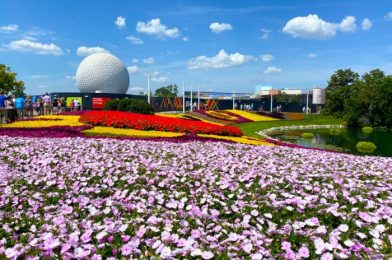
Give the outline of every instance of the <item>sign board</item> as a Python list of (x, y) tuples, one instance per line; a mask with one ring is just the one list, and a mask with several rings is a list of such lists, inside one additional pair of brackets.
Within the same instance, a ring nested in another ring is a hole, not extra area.
[(104, 97), (96, 97), (92, 98), (92, 108), (95, 109), (102, 109), (104, 108), (107, 101), (111, 99), (112, 98)]
[(66, 101), (67, 107), (70, 107), (71, 101), (74, 100), (78, 100), (81, 106), (82, 106), (83, 102), (82, 104), (82, 97), (66, 97)]

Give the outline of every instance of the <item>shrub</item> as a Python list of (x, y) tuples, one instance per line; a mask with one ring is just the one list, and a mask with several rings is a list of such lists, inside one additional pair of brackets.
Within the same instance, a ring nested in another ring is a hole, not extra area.
[(374, 152), (377, 148), (375, 144), (371, 142), (361, 141), (362, 142), (358, 142), (356, 146), (357, 151), (359, 151), (361, 153), (368, 153), (370, 154)]
[(119, 100), (115, 99), (111, 99), (107, 101), (105, 105), (105, 110), (109, 110), (114, 111), (118, 110)]
[(305, 139), (312, 139), (314, 136), (314, 134), (309, 132), (306, 132), (302, 134), (301, 137)]
[(373, 128), (369, 126), (366, 126), (362, 128), (362, 132), (368, 134), (372, 133), (373, 132)]
[(341, 134), (342, 133), (341, 129), (337, 128), (332, 128), (330, 129), (329, 130), (329, 134), (332, 135), (336, 136)]
[(121, 99), (118, 103), (118, 105), (117, 110), (120, 111), (131, 112), (143, 114), (154, 114), (154, 112), (152, 106), (146, 102), (142, 100), (134, 99)]

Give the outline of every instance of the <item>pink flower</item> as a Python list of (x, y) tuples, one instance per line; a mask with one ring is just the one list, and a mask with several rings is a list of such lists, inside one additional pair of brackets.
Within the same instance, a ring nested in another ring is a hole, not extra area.
[(295, 252), (290, 249), (288, 249), (285, 254), (284, 257), (285, 255), (285, 259), (295, 259), (296, 255)]
[(333, 260), (333, 255), (331, 253), (327, 252), (328, 253), (325, 253), (322, 255), (320, 259), (323, 260)]
[(363, 220), (367, 222), (372, 222), (372, 217), (368, 214), (365, 212), (359, 212), (359, 217)]
[(136, 236), (140, 238), (142, 238), (146, 232), (148, 230), (146, 228), (142, 227), (136, 232)]
[(286, 241), (284, 241), (283, 243), (282, 241), (281, 249), (286, 251), (290, 249), (291, 249), (291, 243)]
[(310, 254), (308, 247), (304, 246), (302, 246), (298, 251), (298, 255), (302, 258), (307, 258), (311, 255)]
[(192, 230), (191, 232), (191, 236), (196, 239), (199, 238), (200, 238), (201, 234), (202, 233), (198, 230)]
[(320, 224), (318, 218), (316, 217), (312, 217), (312, 218), (305, 220), (305, 223), (309, 226), (313, 226), (311, 227), (315, 226), (318, 226)]
[(214, 257), (214, 254), (212, 252), (208, 251), (204, 251), (201, 256), (203, 259), (210, 259)]
[(346, 224), (343, 224), (339, 225), (338, 229), (342, 232), (347, 232), (349, 230), (349, 226)]
[(243, 245), (242, 248), (244, 251), (245, 252), (249, 254), (252, 250), (253, 249), (253, 245), (251, 243), (247, 243)]

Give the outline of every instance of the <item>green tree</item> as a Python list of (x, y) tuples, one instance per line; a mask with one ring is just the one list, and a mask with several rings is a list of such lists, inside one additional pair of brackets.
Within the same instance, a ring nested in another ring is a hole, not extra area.
[(11, 71), (11, 68), (6, 66), (5, 64), (0, 64), (0, 90), (4, 91), (7, 94), (11, 92), (12, 93), (16, 95), (22, 95), (24, 91), (24, 83), (23, 81), (19, 81), (16, 79), (17, 73)]
[(169, 84), (171, 85), (161, 87), (156, 90), (155, 92), (155, 96), (158, 97), (165, 97), (170, 98), (177, 97), (178, 92), (178, 88), (176, 84)]
[(333, 115), (337, 117), (343, 117), (345, 109), (346, 101), (349, 97), (352, 91), (355, 84), (359, 79), (359, 73), (354, 72), (350, 69), (342, 69), (337, 71), (333, 74), (328, 82), (328, 85), (326, 89), (326, 101), (325, 112), (329, 114)]

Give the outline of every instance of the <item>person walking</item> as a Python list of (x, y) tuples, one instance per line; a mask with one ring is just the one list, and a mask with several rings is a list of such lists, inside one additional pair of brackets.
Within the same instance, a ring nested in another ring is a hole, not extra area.
[(21, 95), (19, 96), (15, 99), (15, 106), (17, 113), (17, 115), (19, 119), (23, 119), (24, 115), (24, 100), (22, 96)]
[(0, 91), (0, 121), (6, 123), (7, 121), (6, 104), (5, 105), (6, 97), (7, 96), (5, 96), (3, 91)]
[(45, 115), (49, 115), (51, 110), (51, 99), (49, 95), (47, 94), (49, 93), (44, 93), (46, 94), (42, 97), (43, 103), (44, 113)]
[(32, 117), (33, 113), (33, 101), (31, 97), (32, 96), (27, 96), (24, 102), (24, 106), (27, 117)]

